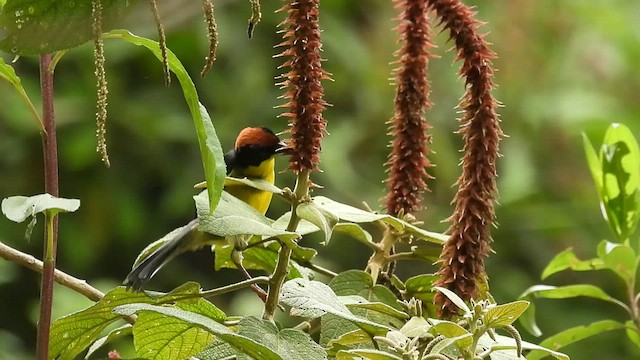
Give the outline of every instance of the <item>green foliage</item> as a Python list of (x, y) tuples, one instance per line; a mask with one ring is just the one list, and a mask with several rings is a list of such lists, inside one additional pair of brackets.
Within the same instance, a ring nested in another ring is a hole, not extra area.
[[(4, 33), (4, 38), (0, 40), (0, 49), (18, 55), (34, 55), (72, 48), (94, 38), (92, 10), (92, 1), (7, 0), (0, 14), (0, 28)], [(124, 16), (130, 8), (137, 1), (125, 0), (101, 0), (102, 10), (102, 30), (107, 31), (121, 24)]]
[[(588, 260), (580, 260), (572, 249), (567, 249), (558, 254), (547, 266), (542, 273), (543, 279), (565, 270), (581, 271), (600, 270), (608, 270), (625, 283), (627, 297), (626, 303), (606, 293), (601, 287), (590, 284), (574, 284), (562, 286), (535, 285), (526, 290), (520, 297), (527, 299), (538, 298), (561, 299), (580, 297), (587, 297), (613, 303), (625, 311), (631, 319), (623, 323), (613, 320), (602, 320), (586, 326), (574, 326), (544, 340), (540, 345), (556, 350), (573, 343), (608, 331), (624, 329), (629, 340), (640, 349), (640, 314), (639, 305), (640, 295), (636, 287), (640, 258), (632, 246), (630, 240), (636, 229), (640, 213), (640, 205), (638, 201), (640, 194), (640, 150), (637, 142), (628, 128), (620, 124), (612, 124), (607, 131), (598, 155), (585, 135), (583, 138), (589, 167), (599, 194), (603, 217), (619, 242), (615, 243), (604, 240), (599, 243), (596, 249), (596, 257)], [(532, 305), (526, 314), (520, 318), (521, 323), (528, 331), (537, 336), (542, 334), (535, 321), (535, 309)], [(545, 355), (533, 352), (528, 359), (539, 359)]]
[[(225, 173), (221, 147), (214, 127), (185, 68), (173, 53), (169, 51), (169, 65), (180, 81), (195, 126), (208, 190), (195, 197), (198, 216), (203, 222), (203, 231), (214, 237), (215, 269), (236, 267), (230, 259), (234, 247), (222, 236), (253, 235), (243, 253), (243, 266), (272, 274), (283, 245), (293, 250), (284, 294), (294, 316), (308, 317), (310, 330), (320, 329), (320, 345), (297, 328), (305, 329), (306, 321), (295, 328), (280, 328), (270, 322), (249, 316), (238, 321), (229, 319), (212, 304), (200, 298), (199, 285), (187, 284), (169, 294), (135, 294), (116, 287), (103, 300), (88, 309), (60, 318), (54, 325), (54, 347), (61, 358), (73, 358), (88, 348), (87, 358), (101, 355), (97, 350), (105, 346), (121, 346), (113, 341), (132, 336), (137, 355), (145, 358), (190, 357), (214, 359), (232, 356), (266, 359), (320, 359), (329, 356), (339, 358), (403, 359), (437, 353), (450, 359), (468, 355), (494, 359), (515, 359), (521, 350), (538, 349), (559, 359), (567, 359), (565, 355), (505, 336), (494, 334), (492, 328), (508, 328), (527, 306), (524, 300), (501, 305), (483, 302), (466, 304), (451, 293), (446, 294), (463, 309), (465, 316), (457, 321), (439, 321), (431, 307), (435, 275), (421, 274), (402, 280), (399, 274), (390, 279), (396, 290), (375, 283), (368, 273), (353, 270), (344, 272), (332, 278), (328, 287), (312, 279), (310, 267), (323, 260), (317, 255), (325, 251), (300, 246), (298, 242), (309, 234), (322, 232), (322, 244), (349, 248), (338, 234), (356, 239), (355, 246), (377, 247), (379, 235), (364, 229), (371, 224), (386, 226), (411, 245), (410, 255), (426, 264), (434, 262), (448, 236), (423, 229), (410, 221), (359, 209), (319, 195), (298, 207), (295, 215), (303, 219), (294, 233), (285, 230), (291, 218), (290, 212), (273, 221), (234, 201), (221, 191)], [(592, 147), (598, 165), (606, 163), (606, 170), (600, 174), (603, 204), (612, 208), (605, 216), (616, 236), (617, 243), (601, 242), (595, 259), (582, 260), (571, 250), (565, 251), (548, 265), (544, 278), (567, 269), (578, 271), (609, 269), (628, 284), (634, 281), (638, 257), (628, 241), (637, 224), (634, 164), (637, 154), (621, 145), (629, 141), (629, 133), (619, 129), (610, 135), (610, 145), (598, 155)], [(17, 54), (67, 48), (92, 38), (89, 1), (71, 10), (67, 3), (49, 9), (42, 6), (45, 2), (8, 1), (0, 20), (11, 36), (19, 35), (14, 47), (8, 35), (1, 45)], [(379, 195), (371, 189), (379, 183), (355, 172), (366, 169), (368, 177), (375, 167), (368, 162), (379, 150), (372, 146), (359, 146), (376, 133), (376, 126), (351, 128), (337, 122), (325, 147), (326, 164), (335, 164), (333, 170), (321, 175), (324, 181), (354, 199), (361, 199), (363, 193), (375, 200)], [(156, 145), (164, 139), (177, 140), (181, 133), (176, 123), (164, 125), (148, 102), (131, 99), (120, 125), (128, 130), (141, 132)], [(329, 28), (341, 30), (348, 47), (335, 41), (335, 32), (327, 32), (326, 50), (345, 52), (353, 71), (375, 67), (359, 35), (344, 28), (340, 19), (325, 17)], [(231, 91), (223, 91), (205, 99), (216, 104), (216, 118), (229, 117), (227, 124), (216, 120), (216, 128), (238, 129), (238, 119), (256, 117), (242, 112), (252, 108)], [(561, 297), (588, 296), (620, 305), (619, 301), (593, 285), (571, 285), (566, 287), (530, 289), (530, 297)], [(33, 19), (43, 25), (63, 13), (72, 17), (71, 25), (48, 32), (39, 29), (20, 32), (11, 10), (16, 6), (35, 4), (33, 18), (21, 24), (35, 25)], [(621, 323), (606, 320), (543, 343), (553, 347), (605, 331), (620, 329)], [(387, 86), (386, 66), (379, 74), (359, 75), (368, 82), (358, 87), (367, 91), (349, 91), (354, 96), (353, 104), (380, 104), (372, 100), (375, 78)], [(143, 213), (153, 213), (153, 227), (168, 223), (161, 213), (182, 200), (167, 200), (166, 195), (154, 192), (152, 197), (161, 205)], [(104, 38), (119, 38), (151, 50), (157, 57), (161, 56), (157, 43), (122, 31), (113, 31)], [(0, 74), (31, 104), (13, 68), (1, 61)], [(439, 189), (444, 193), (454, 178), (455, 166), (439, 166)], [(139, 221), (136, 210), (117, 207), (118, 218), (132, 230)], [(387, 114), (376, 105), (365, 111), (353, 111), (372, 119), (380, 118), (378, 127), (383, 130)], [(105, 29), (109, 28), (110, 14), (120, 14), (122, 2), (103, 1)], [(250, 186), (287, 196), (282, 190), (250, 179), (234, 179)], [(624, 323), (629, 339), (640, 347), (640, 337), (636, 323), (630, 320)], [(353, 3), (327, 4), (330, 8), (342, 7), (353, 20), (364, 14), (351, 15), (360, 5)], [(125, 325), (109, 331), (109, 326), (133, 313), (138, 315), (134, 326)], [(141, 252), (139, 259), (173, 237), (171, 232)], [(236, 77), (255, 77), (260, 68), (246, 65)], [(452, 152), (445, 136), (439, 136), (437, 146), (446, 146), (440, 157)], [(153, 152), (163, 150), (142, 140), (135, 146)], [(135, 125), (136, 110), (154, 121)], [(417, 299), (425, 302), (419, 308), (430, 316), (423, 315), (407, 304)], [(260, 124), (270, 115), (268, 106), (259, 105)], [(80, 159), (73, 166), (87, 166), (77, 150), (62, 150)], [(257, 102), (269, 97), (256, 88), (251, 93)], [(160, 184), (162, 179), (149, 177), (144, 186)], [(345, 156), (354, 152), (360, 161), (354, 165)], [(215, 79), (211, 83), (233, 86), (232, 81)], [(145, 238), (150, 229), (145, 228), (133, 237)], [(111, 203), (98, 202), (107, 210), (113, 209)], [(366, 11), (369, 16), (378, 16), (373, 8)], [(517, 158), (518, 151), (509, 151), (510, 158)], [(384, 42), (379, 32), (370, 36)], [(237, 60), (222, 65), (232, 69)], [(110, 241), (109, 246), (120, 250), (121, 246)], [(336, 96), (339, 106), (347, 98)], [(158, 95), (148, 91), (139, 91), (146, 96)], [(237, 55), (255, 59), (238, 50)], [(230, 112), (238, 100), (243, 104)], [(367, 159), (362, 158), (362, 149), (366, 149)], [(104, 190), (98, 187), (95, 193), (103, 194)], [(244, 46), (239, 40), (233, 45)], [(68, 124), (75, 125), (73, 116)]]
[(595, 150), (585, 135), (583, 135), (585, 150), (588, 164), (599, 194), (602, 207), (603, 215), (618, 241), (629, 241), (629, 236), (634, 233), (640, 219), (640, 150), (637, 142), (630, 130), (625, 125), (614, 123), (609, 128), (606, 133), (602, 144), (597, 155)]

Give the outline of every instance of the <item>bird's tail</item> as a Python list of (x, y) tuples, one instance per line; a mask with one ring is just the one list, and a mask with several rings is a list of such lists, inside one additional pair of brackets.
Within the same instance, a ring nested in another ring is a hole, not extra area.
[(123, 283), (124, 286), (138, 291), (142, 290), (148, 281), (168, 262), (174, 257), (185, 251), (186, 243), (190, 241), (190, 236), (197, 228), (199, 223), (198, 219), (194, 219), (186, 225), (176, 231), (174, 238), (160, 247), (139, 263), (127, 276)]

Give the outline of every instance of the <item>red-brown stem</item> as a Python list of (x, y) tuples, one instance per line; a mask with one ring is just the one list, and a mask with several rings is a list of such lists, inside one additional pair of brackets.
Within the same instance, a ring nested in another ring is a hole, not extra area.
[[(44, 128), (45, 130), (42, 134), (44, 162), (45, 192), (57, 197), (59, 193), (57, 142), (54, 113), (53, 82), (53, 73), (49, 71), (51, 60), (51, 54), (45, 54), (40, 56), (40, 80), (41, 86)], [(58, 233), (58, 218), (56, 214), (53, 219), (47, 219), (46, 223), (53, 222), (52, 227), (45, 227), (44, 244), (44, 263), (40, 304), (40, 313), (38, 325), (37, 347), (36, 351), (38, 360), (48, 360), (48, 354), (53, 296), (54, 275)]]

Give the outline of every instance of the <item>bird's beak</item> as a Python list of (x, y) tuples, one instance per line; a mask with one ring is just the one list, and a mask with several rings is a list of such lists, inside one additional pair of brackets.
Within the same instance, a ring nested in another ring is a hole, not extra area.
[(278, 143), (278, 147), (275, 152), (276, 154), (285, 155), (290, 155), (293, 153), (293, 149), (286, 143), (283, 141), (282, 141)]

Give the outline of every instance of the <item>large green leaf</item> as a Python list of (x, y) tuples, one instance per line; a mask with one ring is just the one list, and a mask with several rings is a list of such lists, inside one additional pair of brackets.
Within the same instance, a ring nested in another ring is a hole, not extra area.
[(582, 271), (599, 270), (605, 268), (602, 259), (597, 258), (586, 260), (581, 260), (577, 258), (572, 248), (568, 248), (555, 256), (544, 269), (541, 276), (543, 280), (554, 274), (567, 269), (570, 269), (574, 271)]
[(604, 217), (619, 241), (627, 241), (629, 237), (635, 230), (640, 219), (640, 149), (637, 142), (629, 128), (621, 124), (614, 123), (608, 128), (598, 155), (598, 165), (596, 165), (593, 148), (586, 137), (584, 137), (588, 163), (600, 196), (601, 206)]
[(113, 311), (117, 314), (128, 316), (144, 311), (149, 311), (156, 312), (165, 317), (170, 317), (203, 329), (223, 340), (240, 352), (258, 359), (271, 360), (280, 360), (281, 358), (278, 354), (268, 347), (252, 339), (234, 332), (230, 329), (206, 316), (199, 314), (183, 310), (176, 307), (149, 305), (151, 304), (129, 304), (116, 307)]
[(318, 281), (311, 281), (304, 279), (295, 279), (286, 282), (283, 286), (281, 294), (281, 301), (292, 307), (291, 311), (292, 315), (312, 318), (316, 318), (326, 314), (331, 314), (349, 321), (356, 325), (371, 335), (382, 335), (392, 329), (386, 325), (380, 324), (354, 314), (344, 305), (330, 287)]
[(271, 322), (254, 317), (245, 317), (239, 322), (238, 334), (244, 336), (262, 344), (275, 352), (284, 360), (320, 360), (327, 359), (326, 351), (319, 345), (307, 334), (299, 330), (293, 329), (279, 329)]
[[(587, 326), (579, 326), (568, 329), (561, 332), (546, 339), (538, 345), (540, 346), (554, 351), (568, 345), (576, 342), (604, 332), (613, 330), (624, 329), (625, 325), (616, 321), (610, 320), (598, 321)], [(527, 355), (527, 360), (538, 360), (548, 355), (541, 351), (533, 351)]]
[(521, 300), (509, 303), (497, 305), (489, 307), (484, 316), (486, 326), (496, 328), (507, 326), (512, 324), (529, 306), (529, 302)]
[(520, 296), (520, 298), (530, 298), (534, 297), (554, 299), (561, 299), (577, 297), (588, 297), (602, 300), (614, 303), (619, 303), (619, 301), (607, 294), (599, 287), (589, 284), (575, 284), (573, 285), (561, 286), (559, 287), (547, 285), (535, 285), (527, 289)]
[(41, 212), (50, 211), (54, 214), (58, 212), (74, 212), (80, 207), (80, 200), (76, 199), (69, 199), (54, 197), (48, 193), (28, 197), (22, 196), (13, 196), (2, 200), (2, 213), (10, 220), (20, 223), (29, 217)]
[[(192, 116), (199, 144), (200, 152), (206, 179), (209, 198), (209, 208), (212, 212), (216, 207), (221, 196), (226, 176), (226, 167), (221, 146), (212, 122), (204, 106), (200, 104), (195, 86), (186, 70), (179, 60), (172, 51), (168, 50), (167, 57), (170, 70), (175, 74), (180, 83), (186, 101)], [(129, 42), (134, 45), (142, 46), (150, 50), (158, 59), (162, 59), (162, 54), (157, 42), (134, 35), (124, 30), (115, 30), (105, 34), (103, 38), (118, 38)]]
[(116, 321), (120, 320), (122, 316), (112, 312), (116, 306), (134, 303), (160, 304), (175, 301), (186, 296), (197, 294), (200, 290), (200, 286), (195, 283), (188, 283), (167, 294), (151, 295), (153, 293), (144, 293), (128, 291), (123, 287), (118, 287), (106, 294), (99, 302), (84, 310), (62, 317), (54, 321), (51, 328), (51, 341), (49, 347), (50, 356), (60, 360), (73, 359), (98, 339), (105, 328)]
[(604, 263), (604, 267), (612, 271), (621, 278), (623, 279), (628, 286), (633, 287), (635, 280), (639, 260), (635, 252), (628, 243), (623, 243), (619, 244), (609, 242), (605, 240), (600, 243), (597, 250), (598, 256)]
[(210, 202), (208, 192), (204, 191), (194, 197), (197, 211), (200, 222), (198, 229), (213, 235), (224, 237), (244, 235), (255, 235), (267, 237), (298, 238), (298, 234), (276, 229), (272, 225), (273, 221), (261, 214), (249, 205), (226, 192), (223, 192), (219, 201), (217, 207), (212, 214), (209, 207)]
[(483, 334), (478, 341), (478, 345), (484, 348), (493, 350), (489, 355), (491, 360), (519, 360), (524, 359), (516, 353), (516, 349), (520, 347), (525, 350), (535, 350), (545, 356), (550, 355), (559, 360), (569, 360), (569, 356), (565, 354), (545, 348), (541, 346), (524, 341), (520, 341), (518, 345), (514, 339), (510, 337), (496, 334), (491, 338), (488, 334)]
[[(397, 311), (403, 310), (399, 304), (394, 294), (387, 288), (381, 285), (374, 285), (370, 274), (360, 270), (349, 270), (339, 274), (331, 280), (329, 284), (330, 288), (338, 295), (342, 297), (347, 296), (358, 296), (372, 303), (381, 303)], [(321, 323), (321, 343), (326, 344), (331, 340), (337, 338), (350, 331), (355, 330), (354, 324), (339, 317), (329, 315), (322, 316)], [(403, 325), (403, 321), (399, 321), (395, 316), (381, 313), (372, 309), (363, 308), (359, 309), (354, 306), (353, 313), (380, 324), (390, 324), (398, 329)]]
[[(40, 0), (7, 0), (0, 14), (0, 26), (1, 34), (0, 47), (3, 51), (18, 55), (33, 55), (53, 52), (74, 47), (94, 38), (92, 11), (92, 1), (86, 0), (70, 0), (62, 1)], [(101, 15), (102, 31), (110, 30), (121, 24), (127, 12), (136, 1), (130, 0), (101, 0), (102, 11)]]
[[(210, 333), (201, 328), (173, 317), (168, 317), (153, 311), (140, 311), (133, 327), (134, 343), (137, 354), (151, 359), (188, 358), (198, 353), (214, 340), (214, 336)], [(190, 301), (177, 302), (175, 306), (180, 309), (205, 316), (217, 322), (222, 322), (226, 316), (222, 311), (206, 300), (201, 298)]]
[(328, 213), (341, 220), (356, 223), (367, 223), (381, 221), (391, 226), (395, 229), (407, 235), (413, 236), (419, 239), (439, 244), (443, 244), (448, 239), (448, 235), (427, 231), (407, 222), (389, 215), (370, 212), (337, 202), (328, 198), (321, 196), (317, 196), (312, 199), (312, 203), (316, 205)]

